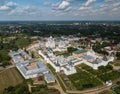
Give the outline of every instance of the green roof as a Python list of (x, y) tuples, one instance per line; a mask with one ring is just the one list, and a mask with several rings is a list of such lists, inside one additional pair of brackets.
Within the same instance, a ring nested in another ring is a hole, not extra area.
[(78, 50), (73, 52), (73, 53), (78, 54), (86, 52), (84, 49), (80, 49)]
[(63, 39), (59, 37), (55, 39), (57, 40), (55, 41), (59, 42)]
[(47, 51), (53, 51), (52, 48), (47, 48)]

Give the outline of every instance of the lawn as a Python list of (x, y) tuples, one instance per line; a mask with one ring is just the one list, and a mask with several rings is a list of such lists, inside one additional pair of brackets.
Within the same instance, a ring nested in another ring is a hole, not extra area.
[(100, 94), (116, 94), (114, 91), (110, 90), (106, 90), (99, 93)]
[(113, 72), (103, 74), (98, 76), (101, 80), (105, 82), (109, 80), (112, 80), (113, 81), (119, 78), (120, 78), (120, 73), (116, 71), (111, 71)]
[(23, 82), (24, 79), (23, 78), (16, 68), (14, 67), (15, 68), (11, 68), (4, 71), (0, 73), (0, 90), (4, 90), (2, 89), (6, 88), (10, 86), (14, 86)]
[(58, 90), (56, 89), (49, 88), (45, 85), (39, 85), (35, 87), (32, 87), (32, 91), (33, 93), (31, 94), (60, 94)]
[(58, 51), (54, 51), (53, 53), (57, 56), (62, 55), (66, 57), (70, 56), (70, 53), (67, 51), (60, 51), (62, 52)]
[(73, 84), (76, 88), (78, 90), (82, 90), (95, 87), (102, 85), (102, 83), (94, 77), (84, 71), (80, 70), (81, 69), (75, 68), (77, 69), (77, 73), (73, 74), (74, 75), (69, 75), (68, 77)]
[(114, 63), (114, 66), (120, 66), (120, 63)]
[(85, 70), (92, 74), (92, 75), (96, 76), (101, 79), (101, 80), (105, 82), (109, 80), (113, 80), (113, 81), (119, 78), (120, 78), (120, 73), (116, 71), (113, 71), (112, 66), (110, 65), (104, 66), (106, 67), (102, 66), (98, 68), (100, 69), (96, 70), (95, 70), (88, 66), (84, 64), (82, 64), (78, 66)]
[(95, 70), (91, 67), (85, 64), (81, 64), (78, 66), (85, 70), (89, 72), (94, 75), (98, 75), (97, 76), (107, 72), (112, 71), (112, 67), (113, 66), (109, 65), (105, 67), (103, 66), (99, 67), (99, 69), (97, 70)]
[(75, 87), (69, 79), (68, 76), (62, 73), (60, 74), (59, 74), (61, 78), (67, 87), (68, 90), (76, 90), (76, 88)]

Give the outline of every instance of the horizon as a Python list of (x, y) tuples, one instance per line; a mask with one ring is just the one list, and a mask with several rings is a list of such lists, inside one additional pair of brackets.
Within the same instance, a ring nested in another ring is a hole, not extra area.
[(120, 20), (0, 20), (0, 22), (26, 22), (24, 21), (29, 22), (120, 22)]

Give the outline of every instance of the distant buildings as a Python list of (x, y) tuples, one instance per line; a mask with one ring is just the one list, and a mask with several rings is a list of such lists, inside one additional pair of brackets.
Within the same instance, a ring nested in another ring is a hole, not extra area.
[(18, 50), (18, 51), (25, 60), (30, 59), (31, 59), (31, 57), (28, 53), (21, 49)]
[(55, 42), (53, 38), (52, 39), (52, 35), (51, 37), (47, 39), (46, 46), (46, 47), (55, 48)]
[(21, 49), (20, 48), (17, 52), (13, 51), (10, 51), (9, 54), (10, 58), (11, 57), (13, 62), (16, 63), (23, 62), (24, 60), (31, 59), (31, 55), (30, 57), (29, 54), (23, 50)]
[(24, 60), (22, 56), (17, 52), (14, 51), (10, 51), (9, 54), (12, 59), (13, 62), (16, 63), (23, 62)]
[(52, 50), (57, 51), (65, 51), (67, 49), (69, 42), (63, 38), (53, 38), (52, 36), (48, 38), (47, 39), (45, 43), (45, 46), (48, 48), (52, 48)]

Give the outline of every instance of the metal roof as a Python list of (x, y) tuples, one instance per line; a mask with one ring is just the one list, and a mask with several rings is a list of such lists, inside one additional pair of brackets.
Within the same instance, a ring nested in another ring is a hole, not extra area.
[(45, 74), (46, 80), (49, 81), (54, 81), (55, 79), (52, 73), (49, 72)]
[(84, 49), (80, 49), (78, 50), (73, 52), (73, 53), (78, 54), (84, 53), (86, 51)]
[(16, 64), (16, 65), (22, 73), (26, 76), (32, 75), (40, 73), (44, 73), (43, 74), (47, 72), (48, 72), (48, 70), (44, 64), (39, 60), (35, 63), (37, 63), (38, 67), (37, 69), (29, 70), (25, 67), (29, 64), (30, 64), (30, 61), (26, 61), (19, 63)]
[(87, 55), (82, 58), (86, 60), (94, 59), (95, 58), (89, 55)]
[(20, 56), (18, 52), (13, 51), (9, 53), (9, 54), (16, 63), (21, 62), (23, 62), (25, 60), (21, 57), (23, 56)]

